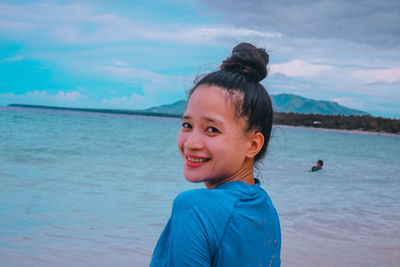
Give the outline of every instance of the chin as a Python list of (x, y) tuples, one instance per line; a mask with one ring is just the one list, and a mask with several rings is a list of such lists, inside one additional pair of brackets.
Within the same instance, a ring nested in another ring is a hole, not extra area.
[(189, 182), (194, 183), (198, 183), (205, 182), (201, 179), (193, 178), (189, 177), (185, 177), (185, 179)]
[(203, 177), (195, 176), (197, 175), (192, 175), (184, 173), (184, 176), (187, 181), (193, 183), (197, 183), (204, 182), (205, 179)]
[(219, 180), (221, 179), (217, 177), (211, 177), (204, 174), (198, 174), (192, 173), (189, 171), (185, 171), (184, 169), (184, 176), (187, 181), (193, 183), (210, 182), (215, 182)]

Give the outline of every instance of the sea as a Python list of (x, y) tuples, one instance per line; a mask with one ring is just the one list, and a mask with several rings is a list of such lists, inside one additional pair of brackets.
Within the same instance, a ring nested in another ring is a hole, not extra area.
[[(176, 144), (181, 119), (142, 116), (10, 107), (0, 107), (0, 266), (148, 266), (157, 240), (170, 215), (172, 202), (180, 192), (205, 186), (187, 182), (182, 176), (182, 163)], [(279, 213), (282, 231), (282, 266), (400, 266), (400, 136), (278, 126), (274, 126), (267, 156), (256, 167), (256, 173)], [(324, 161), (323, 171), (308, 172), (309, 168), (320, 159)]]

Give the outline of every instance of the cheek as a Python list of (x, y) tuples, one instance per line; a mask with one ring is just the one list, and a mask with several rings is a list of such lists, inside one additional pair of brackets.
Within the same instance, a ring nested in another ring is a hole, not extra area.
[(242, 162), (246, 156), (246, 155), (248, 148), (248, 143), (239, 136), (233, 136), (232, 138), (224, 143), (224, 147), (226, 156), (232, 161), (237, 162)]
[(221, 138), (221, 139), (217, 138), (216, 139), (212, 139), (207, 142), (206, 146), (208, 150), (214, 159), (216, 159), (218, 164), (222, 164), (225, 162), (229, 162), (236, 154), (236, 149), (230, 141), (230, 140), (225, 139)]
[(186, 138), (185, 134), (181, 129), (178, 134), (177, 143), (178, 148), (182, 153), (184, 143), (185, 143)]

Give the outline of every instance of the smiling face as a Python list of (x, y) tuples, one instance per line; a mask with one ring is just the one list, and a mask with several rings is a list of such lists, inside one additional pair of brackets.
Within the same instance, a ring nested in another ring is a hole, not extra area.
[(185, 113), (182, 119), (182, 127), (178, 136), (178, 144), (184, 163), (183, 169), (185, 178), (191, 182), (205, 182), (208, 188), (212, 188), (219, 184), (229, 181), (238, 180), (249, 179), (250, 183), (253, 181), (253, 154), (249, 153), (252, 147), (252, 142), (251, 133), (246, 132), (246, 121), (242, 118), (237, 117), (235, 108), (227, 91), (216, 86), (200, 85), (193, 93), (189, 99)]

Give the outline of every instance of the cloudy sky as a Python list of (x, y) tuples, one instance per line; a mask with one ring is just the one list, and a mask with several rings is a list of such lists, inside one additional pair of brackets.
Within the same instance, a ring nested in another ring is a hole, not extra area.
[(280, 1), (258, 0), (240, 1), (200, 0), (130, 1), (126, 0), (110, 1), (32, 1), (0, 0), (0, 106), (15, 103), (84, 107), (131, 109), (140, 109), (173, 102), (185, 98), (185, 90), (189, 89), (195, 76), (215, 69), (237, 43), (248, 42), (267, 49), (270, 55), (270, 73), (263, 83), (271, 94), (289, 93), (315, 99), (335, 101), (343, 105), (369, 112), (374, 116), (400, 117), (400, 0), (316, 0)]

